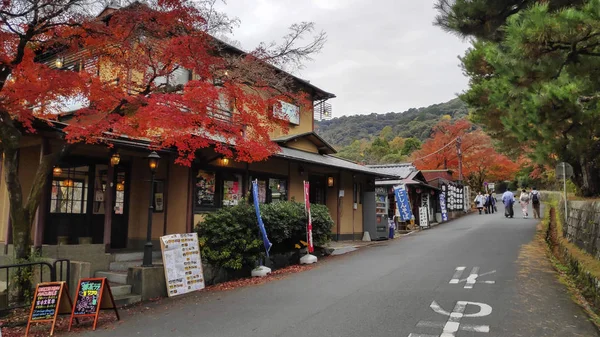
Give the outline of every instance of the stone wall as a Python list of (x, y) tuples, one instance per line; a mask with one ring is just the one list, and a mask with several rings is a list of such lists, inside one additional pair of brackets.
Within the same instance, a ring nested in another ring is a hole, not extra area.
[[(597, 259), (600, 259), (600, 201), (570, 201), (568, 204), (568, 215), (566, 224), (562, 228), (562, 235), (570, 242)], [(558, 216), (564, 217), (564, 202), (558, 208)]]

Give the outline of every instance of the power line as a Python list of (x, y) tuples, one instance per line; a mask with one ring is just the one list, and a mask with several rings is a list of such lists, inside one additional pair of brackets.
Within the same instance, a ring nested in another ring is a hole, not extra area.
[(436, 154), (440, 152), (455, 142), (459, 137), (457, 137), (450, 142), (441, 148), (434, 152), (427, 155), (414, 160), (413, 159), (413, 163), (424, 159)]

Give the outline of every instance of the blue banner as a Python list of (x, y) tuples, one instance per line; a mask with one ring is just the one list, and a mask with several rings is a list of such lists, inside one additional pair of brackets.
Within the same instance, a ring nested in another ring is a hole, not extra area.
[(439, 195), (440, 205), (441, 213), (443, 222), (448, 221), (448, 214), (446, 206), (446, 202), (445, 191), (441, 191)]
[(401, 221), (404, 222), (410, 221), (412, 217), (412, 213), (410, 204), (408, 196), (406, 189), (402, 186), (394, 189), (395, 196), (400, 216)]
[(261, 234), (266, 252), (267, 257), (269, 257), (269, 252), (272, 245), (267, 236), (266, 230), (262, 219), (260, 213), (259, 205), (258, 188), (258, 184), (256, 179), (252, 183), (252, 189), (254, 204), (258, 222), (258, 224)]

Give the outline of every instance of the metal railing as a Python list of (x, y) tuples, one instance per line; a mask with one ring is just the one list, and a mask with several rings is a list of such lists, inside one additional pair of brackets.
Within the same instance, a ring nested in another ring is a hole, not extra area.
[[(64, 281), (69, 284), (71, 275), (70, 270), (70, 260), (64, 259), (59, 259), (51, 263), (42, 261), (7, 265), (0, 265), (0, 315), (6, 311), (30, 306), (33, 299), (33, 292), (37, 283), (48, 282)], [(30, 282), (31, 289), (28, 291), (21, 289), (21, 277)]]

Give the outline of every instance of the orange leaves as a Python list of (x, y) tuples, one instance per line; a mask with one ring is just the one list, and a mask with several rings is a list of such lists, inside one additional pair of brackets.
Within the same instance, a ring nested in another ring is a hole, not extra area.
[[(475, 130), (473, 124), (466, 120), (459, 120), (455, 122), (442, 121), (434, 127), (432, 137), (425, 142), (420, 150), (413, 154), (414, 162), (418, 169), (425, 170), (443, 169), (445, 165), (449, 169), (458, 171), (458, 155), (456, 141), (459, 136), (461, 143), (463, 170), (464, 177), (473, 177), (477, 180), (499, 181), (512, 179), (520, 166), (506, 156), (497, 152), (494, 148), (490, 137), (481, 130)], [(444, 150), (436, 152), (445, 146)]]

